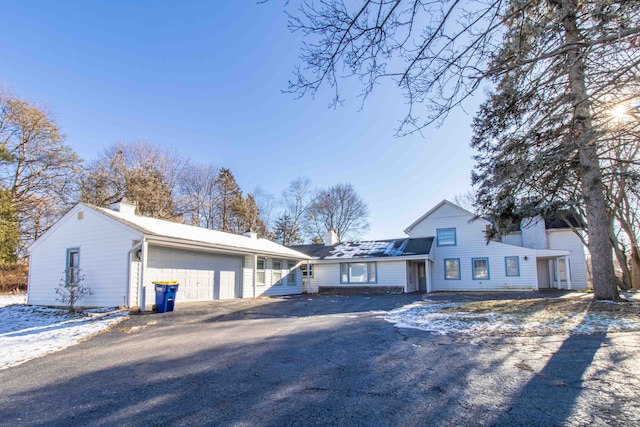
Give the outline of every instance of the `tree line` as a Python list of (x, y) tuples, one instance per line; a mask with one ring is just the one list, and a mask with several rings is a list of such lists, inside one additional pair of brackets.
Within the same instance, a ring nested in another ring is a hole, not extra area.
[(66, 138), (47, 109), (29, 103), (7, 91), (0, 92), (0, 267), (12, 266), (26, 257), (28, 247), (77, 202), (85, 202), (100, 207), (106, 207), (123, 198), (136, 202), (136, 214), (237, 234), (252, 230), (262, 237), (287, 245), (320, 241), (328, 230), (333, 229), (341, 239), (356, 238), (368, 229), (368, 207), (350, 183), (340, 183), (324, 189), (313, 188), (309, 179), (301, 177), (295, 179), (278, 197), (258, 188), (252, 194), (243, 192), (230, 169), (211, 163), (195, 162), (176, 152), (163, 149), (153, 143), (140, 141), (115, 144), (107, 148), (95, 159), (84, 162), (66, 142)]

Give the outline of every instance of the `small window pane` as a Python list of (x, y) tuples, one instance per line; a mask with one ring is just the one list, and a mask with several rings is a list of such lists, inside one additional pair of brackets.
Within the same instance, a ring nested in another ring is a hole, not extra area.
[(79, 264), (79, 250), (67, 250), (67, 269), (66, 267), (67, 274), (67, 284), (75, 284), (78, 282)]
[(257, 261), (256, 276), (256, 282), (259, 284), (264, 284), (265, 282), (265, 260), (263, 259), (258, 259)]
[(473, 259), (473, 279), (478, 280), (483, 280), (489, 278), (488, 263), (488, 259), (484, 258), (479, 259)]
[(282, 265), (280, 261), (273, 261), (272, 270), (272, 274), (273, 284), (276, 285), (281, 284), (282, 274)]
[(368, 275), (367, 274), (367, 264), (361, 263), (354, 263), (350, 265), (350, 282), (361, 283), (366, 283)]
[(460, 274), (459, 259), (446, 259), (445, 262), (445, 279), (450, 280), (456, 280), (460, 279)]
[(376, 262), (370, 262), (368, 263), (345, 263), (341, 264), (341, 283), (376, 283)]
[(437, 229), (437, 246), (456, 246), (456, 228), (448, 228), (446, 229)]
[(506, 276), (519, 276), (519, 261), (518, 257), (506, 257), (505, 260)]
[(296, 283), (296, 275), (295, 262), (288, 261), (290, 262), (287, 263), (287, 267), (289, 271), (287, 277), (287, 284), (291, 285), (295, 285)]
[[(309, 264), (310, 265), (304, 264), (302, 264), (300, 268), (302, 271), (302, 273), (303, 277), (307, 277), (308, 275), (313, 278), (313, 265)], [(307, 266), (309, 271), (308, 273), (307, 271)]]

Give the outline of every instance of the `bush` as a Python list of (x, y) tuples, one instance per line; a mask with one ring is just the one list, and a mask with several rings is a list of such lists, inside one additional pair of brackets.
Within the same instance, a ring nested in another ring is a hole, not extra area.
[(92, 295), (91, 289), (83, 284), (84, 276), (79, 268), (72, 274), (68, 271), (63, 272), (64, 275), (55, 291), (58, 296), (57, 300), (67, 307), (70, 313), (74, 313), (77, 311), (76, 306), (77, 302), (81, 300), (85, 296)]
[(28, 279), (28, 265), (24, 264), (16, 264), (12, 266), (0, 266), (0, 293), (15, 293), (26, 292)]

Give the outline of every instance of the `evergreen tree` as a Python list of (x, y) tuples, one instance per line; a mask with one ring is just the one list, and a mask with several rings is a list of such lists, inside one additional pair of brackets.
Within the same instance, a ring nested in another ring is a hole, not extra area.
[(289, 246), (302, 243), (303, 239), (301, 235), (302, 231), (297, 223), (286, 212), (276, 220), (273, 233), (275, 238), (275, 241), (285, 246)]
[(243, 214), (244, 206), (241, 191), (231, 171), (225, 168), (220, 168), (218, 175), (215, 181), (215, 185), (218, 197), (217, 204), (218, 217), (215, 228), (221, 231), (235, 233), (240, 233), (245, 230), (240, 230), (240, 225), (237, 220), (238, 216)]
[(19, 233), (18, 218), (17, 212), (13, 203), (13, 198), (9, 190), (0, 188), (0, 267), (7, 267), (13, 265), (17, 260), (17, 253), (20, 234)]

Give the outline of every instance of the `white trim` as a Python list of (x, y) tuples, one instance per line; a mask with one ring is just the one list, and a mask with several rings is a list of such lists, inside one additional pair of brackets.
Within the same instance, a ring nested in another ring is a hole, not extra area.
[[(457, 209), (463, 213), (468, 216), (474, 217), (474, 214), (459, 206), (445, 199), (444, 199), (434, 207), (427, 212), (409, 226), (404, 230), (405, 234), (409, 235), (411, 230), (418, 224), (428, 217), (443, 206), (446, 205)], [(489, 224), (489, 222), (479, 217), (479, 220), (483, 221)]]
[(148, 247), (148, 242), (145, 240), (143, 240), (142, 245), (142, 251), (140, 271), (140, 278), (138, 292), (138, 304), (142, 313), (145, 309), (145, 291), (144, 282), (146, 274), (147, 265)]

